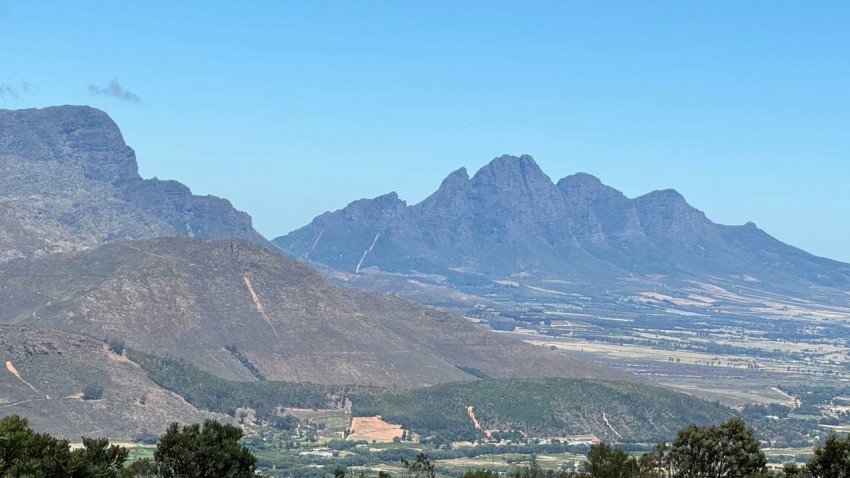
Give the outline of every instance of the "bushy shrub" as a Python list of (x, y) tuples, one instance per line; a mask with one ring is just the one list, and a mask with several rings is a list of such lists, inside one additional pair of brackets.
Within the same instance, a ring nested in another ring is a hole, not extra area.
[(85, 400), (98, 400), (102, 398), (103, 388), (95, 384), (89, 384), (83, 387), (82, 394), (83, 392), (82, 399)]

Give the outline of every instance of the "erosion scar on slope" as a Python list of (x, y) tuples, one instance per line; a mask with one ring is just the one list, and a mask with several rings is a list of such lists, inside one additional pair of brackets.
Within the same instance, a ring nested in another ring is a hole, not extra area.
[(368, 253), (372, 251), (380, 235), (380, 233), (376, 233), (376, 234), (370, 246), (367, 250), (365, 250), (361, 258), (356, 267), (355, 272), (355, 273), (359, 273), (360, 268), (366, 257), (367, 257)]
[(466, 410), (469, 416), (473, 423), (475, 429), (483, 431), (488, 438), (492, 437), (492, 430), (483, 430), (480, 423), (477, 419), (474, 412), (474, 407), (471, 405), (466, 406)]
[(602, 413), (602, 417), (605, 423), (612, 432), (617, 435), (618, 438), (622, 438), (622, 436), (611, 424), (607, 416), (603, 411)]
[(244, 282), (250, 294), (255, 306), (257, 311), (270, 326), (279, 341), (279, 335), (275, 328), (273, 324), (267, 315), (260, 301), (258, 296), (253, 288), (249, 278), (247, 276), (243, 276)]
[(6, 360), (6, 369), (19, 380), (26, 385), (36, 393), (40, 395), (43, 394), (38, 390), (31, 384), (22, 378), (21, 376), (14, 366), (11, 360)]
[(309, 259), (309, 255), (316, 247), (323, 234), (324, 230), (324, 229), (319, 232), (311, 247), (305, 255), (305, 259)]

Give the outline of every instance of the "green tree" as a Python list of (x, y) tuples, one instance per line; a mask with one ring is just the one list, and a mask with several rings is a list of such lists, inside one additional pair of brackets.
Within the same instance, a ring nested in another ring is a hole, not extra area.
[(673, 475), (671, 459), (670, 458), (670, 446), (666, 443), (658, 443), (651, 452), (644, 453), (640, 458), (638, 463), (642, 477), (650, 478), (657, 477), (669, 477)]
[(782, 475), (780, 475), (784, 478), (805, 478), (805, 469), (793, 462), (783, 463)]
[(83, 394), (82, 397), (83, 400), (97, 400), (101, 399), (103, 391), (102, 387), (95, 384), (89, 384), (84, 387), (82, 391)]
[(405, 459), (400, 460), (406, 469), (409, 476), (413, 478), (435, 478), (435, 470), (434, 466), (430, 461), (427, 454), (419, 453), (415, 461), (412, 463)]
[(107, 438), (89, 438), (83, 437), (83, 447), (72, 452), (72, 458), (74, 462), (77, 475), (95, 478), (114, 478), (119, 477), (130, 452), (125, 448), (115, 445), (110, 445)]
[(585, 471), (593, 478), (638, 478), (640, 475), (639, 465), (636, 459), (630, 456), (620, 448), (613, 448), (604, 443), (599, 443), (591, 446), (586, 456), (586, 460), (584, 464)]
[(134, 461), (127, 466), (122, 470), (121, 478), (158, 478), (158, 474), (156, 465), (154, 461), (147, 458)]
[(840, 439), (836, 434), (829, 434), (823, 445), (817, 445), (814, 449), (813, 455), (806, 464), (808, 475), (812, 478), (846, 478), (850, 477), (850, 435)]
[(177, 423), (172, 423), (158, 441), (154, 457), (159, 478), (196, 478), (205, 477), (228, 478), (244, 478), (253, 477), (256, 467), (256, 459), (247, 448), (239, 444), (242, 433), (241, 429), (230, 424), (222, 424), (215, 420), (206, 420), (202, 426), (196, 424), (179, 427)]
[(718, 426), (701, 426), (691, 425), (679, 431), (670, 451), (670, 461), (676, 478), (744, 478), (766, 473), (766, 458), (759, 448), (759, 442), (754, 438), (752, 429), (747, 427), (741, 418), (735, 417)]
[(110, 445), (107, 439), (99, 439), (83, 438), (83, 447), (71, 453), (68, 440), (55, 438), (45, 433), (35, 433), (28, 425), (27, 420), (15, 415), (0, 418), (0, 477), (17, 478), (43, 477), (48, 478), (119, 478), (122, 474), (122, 468), (128, 454), (127, 450), (121, 447)]

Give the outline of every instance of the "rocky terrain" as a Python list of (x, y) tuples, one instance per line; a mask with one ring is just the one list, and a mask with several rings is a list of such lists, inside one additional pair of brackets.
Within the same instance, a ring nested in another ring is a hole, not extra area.
[(334, 286), (301, 263), (241, 240), (206, 241), (192, 238), (161, 238), (148, 240), (115, 243), (80, 252), (53, 254), (40, 258), (19, 258), (0, 264), (0, 323), (28, 325), (85, 334), (101, 339), (121, 339), (134, 348), (161, 356), (183, 358), (196, 366), (224, 378), (254, 380), (259, 376), (272, 380), (409, 387), (476, 378), (460, 367), (476, 369), (492, 377), (549, 376), (611, 378), (628, 376), (490, 332), (458, 316), (416, 304), (395, 296)]
[(155, 179), (144, 180), (139, 175), (134, 151), (125, 144), (118, 126), (103, 112), (86, 106), (62, 106), (41, 109), (0, 110), (0, 248), (0, 260), (89, 247), (113, 241), (164, 236), (191, 236), (203, 238), (221, 238), (238, 237), (273, 248), (252, 226), (248, 215), (234, 209), (227, 200), (211, 196), (195, 196), (180, 182)]
[[(171, 421), (197, 422), (209, 417), (228, 419), (223, 416), (197, 410), (175, 394), (164, 390), (149, 380), (143, 370), (123, 356), (110, 351), (104, 342), (87, 336), (45, 329), (15, 326), (0, 326), (0, 347), (3, 351), (4, 368), (0, 372), (0, 415), (16, 414), (28, 417), (33, 427), (77, 440), (82, 436), (102, 436), (107, 433), (115, 440), (126, 440), (158, 436)], [(84, 399), (83, 390), (91, 386), (101, 389), (102, 395), (96, 399)]]
[(318, 216), (308, 225), (272, 241), (294, 256), (318, 262), (348, 273), (380, 272), (401, 274), (435, 284), (447, 284), (465, 289), (515, 281), (531, 283), (547, 280), (601, 284), (634, 279), (688, 280), (718, 278), (804, 293), (812, 286), (850, 287), (850, 265), (811, 255), (777, 240), (750, 223), (739, 227), (715, 224), (674, 190), (654, 191), (632, 200), (589, 174), (579, 173), (554, 182), (544, 174), (530, 156), (503, 156), (495, 159), (470, 178), (464, 168), (449, 175), (436, 192), (418, 204), (408, 205), (394, 193), (353, 202), (343, 209)]

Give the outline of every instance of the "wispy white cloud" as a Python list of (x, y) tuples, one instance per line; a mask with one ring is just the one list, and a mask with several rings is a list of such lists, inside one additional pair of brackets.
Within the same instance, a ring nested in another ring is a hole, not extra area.
[(89, 85), (88, 89), (91, 94), (98, 96), (105, 96), (128, 102), (140, 103), (140, 97), (136, 94), (126, 89), (119, 83), (117, 79), (113, 79), (105, 87), (94, 85)]

